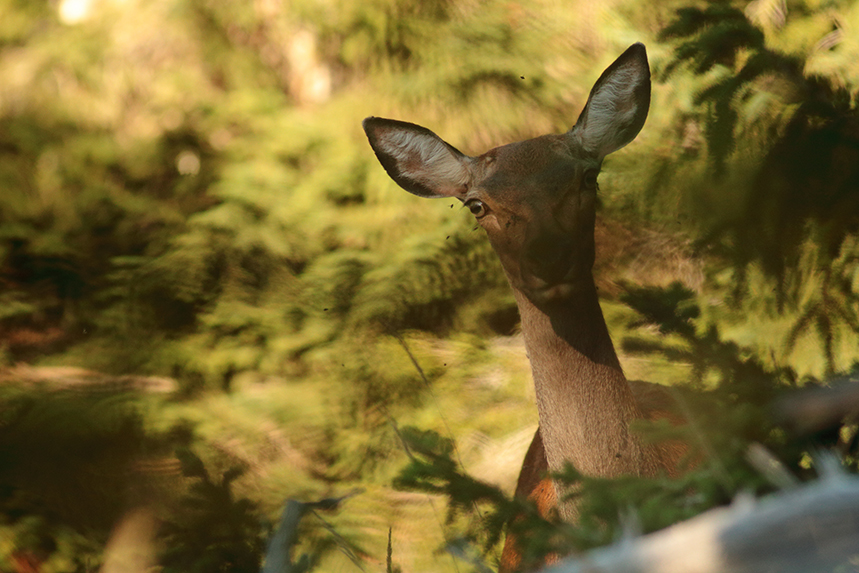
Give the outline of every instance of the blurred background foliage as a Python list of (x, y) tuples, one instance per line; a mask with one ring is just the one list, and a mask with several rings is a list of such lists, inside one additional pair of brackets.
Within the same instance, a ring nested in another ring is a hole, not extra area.
[[(4, 366), (0, 431), (0, 570), (33, 558), (47, 571), (97, 570), (113, 525), (130, 507), (152, 506), (164, 524), (159, 539), (164, 570), (216, 570), (209, 556), (190, 563), (175, 547), (206, 545), (201, 524), (232, 514), (238, 522), (215, 543), (234, 571), (257, 568), (262, 536), (286, 499), (331, 496), (358, 485), (365, 489), (334, 516), (313, 521), (300, 537), (322, 570), (355, 570), (353, 559), (330, 549), (347, 545), (371, 568), (382, 567), (390, 529), (393, 562), (409, 570), (459, 570), (455, 558), (435, 551), (454, 534), (439, 496), (392, 489), (393, 479), (408, 460), (398, 426), (416, 426), (455, 441), (456, 464), (510, 492), (537, 420), (515, 303), (494, 255), (466, 212), (449, 200), (422, 201), (399, 190), (378, 166), (359, 127), (365, 115), (390, 116), (426, 125), (466, 153), (572, 126), (598, 74), (635, 40), (647, 44), (655, 81), (649, 121), (636, 142), (604, 163), (596, 274), (614, 339), (632, 337), (620, 352), (628, 377), (711, 388), (743, 381), (742, 368), (714, 367), (719, 360), (755, 364), (749, 385), (763, 377), (786, 387), (850, 371), (859, 355), (859, 117), (859, 2), (843, 0), (772, 0), (706, 2), (445, 0), (253, 0), (0, 0), (0, 366)], [(694, 315), (654, 315), (661, 301), (687, 301)], [(654, 287), (652, 295), (620, 302), (625, 285)], [(743, 485), (729, 480), (713, 504)], [(176, 447), (198, 452), (179, 464)], [(99, 511), (73, 510), (63, 498)]]

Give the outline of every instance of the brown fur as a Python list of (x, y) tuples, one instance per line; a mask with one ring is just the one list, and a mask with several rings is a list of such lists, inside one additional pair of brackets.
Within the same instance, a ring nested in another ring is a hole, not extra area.
[[(526, 454), (514, 494), (518, 498), (525, 499), (535, 502), (538, 514), (548, 519), (557, 507), (557, 494), (552, 480), (547, 476), (549, 469), (541, 435), (538, 428)], [(685, 424), (683, 417), (677, 411), (675, 400), (671, 395), (670, 389), (660, 385), (637, 380), (629, 382), (639, 406), (646, 419), (653, 421), (665, 419), (675, 425)], [(679, 464), (688, 453), (688, 446), (682, 442), (671, 441), (659, 444), (666, 473), (669, 477), (676, 477), (679, 473)], [(509, 573), (521, 571), (521, 554), (518, 544), (518, 540), (513, 534), (507, 534), (500, 559), (499, 573)], [(551, 555), (546, 560), (547, 566), (558, 561), (558, 555)]]

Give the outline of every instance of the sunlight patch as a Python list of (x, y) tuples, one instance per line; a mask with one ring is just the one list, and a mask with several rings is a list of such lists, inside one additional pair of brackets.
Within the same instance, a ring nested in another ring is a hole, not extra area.
[(92, 9), (92, 0), (61, 0), (58, 7), (58, 14), (61, 21), (65, 24), (71, 25), (80, 23), (90, 16)]

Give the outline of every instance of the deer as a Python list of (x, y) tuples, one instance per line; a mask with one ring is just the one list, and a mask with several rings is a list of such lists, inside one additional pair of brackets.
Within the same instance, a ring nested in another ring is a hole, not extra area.
[[(634, 420), (663, 417), (664, 396), (649, 385), (632, 385), (625, 377), (603, 315), (593, 275), (598, 178), (604, 158), (632, 142), (644, 125), (650, 107), (650, 73), (645, 46), (637, 42), (617, 58), (598, 78), (574, 126), (563, 134), (551, 134), (497, 147), (479, 156), (467, 156), (425, 127), (403, 121), (373, 117), (363, 120), (363, 127), (374, 153), (389, 176), (403, 189), (422, 198), (455, 198), (462, 202), (483, 229), (499, 259), (518, 306), (522, 332), (534, 382), (539, 422), (519, 476), (515, 496), (533, 499), (542, 515), (555, 511), (568, 522), (576, 519), (576, 502), (564, 500), (564, 489), (546, 475), (562, 471), (568, 462), (584, 475), (612, 478), (622, 475), (654, 476), (662, 472), (672, 475), (678, 454), (657, 445), (645, 446), (629, 426)], [(500, 572), (518, 570), (521, 560), (516, 542), (509, 534), (502, 552)]]

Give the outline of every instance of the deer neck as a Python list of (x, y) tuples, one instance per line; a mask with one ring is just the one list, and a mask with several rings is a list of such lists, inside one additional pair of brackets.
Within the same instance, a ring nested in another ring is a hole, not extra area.
[(582, 291), (562, 302), (537, 306), (521, 292), (514, 288), (520, 312), (522, 328), (534, 379), (542, 438), (550, 471), (561, 471), (568, 460), (580, 472), (587, 475), (611, 477), (623, 474), (645, 475), (654, 474), (657, 468), (643, 451), (640, 440), (628, 430), (630, 422), (641, 416), (630, 387), (622, 371), (604, 319), (593, 280), (589, 279)]

